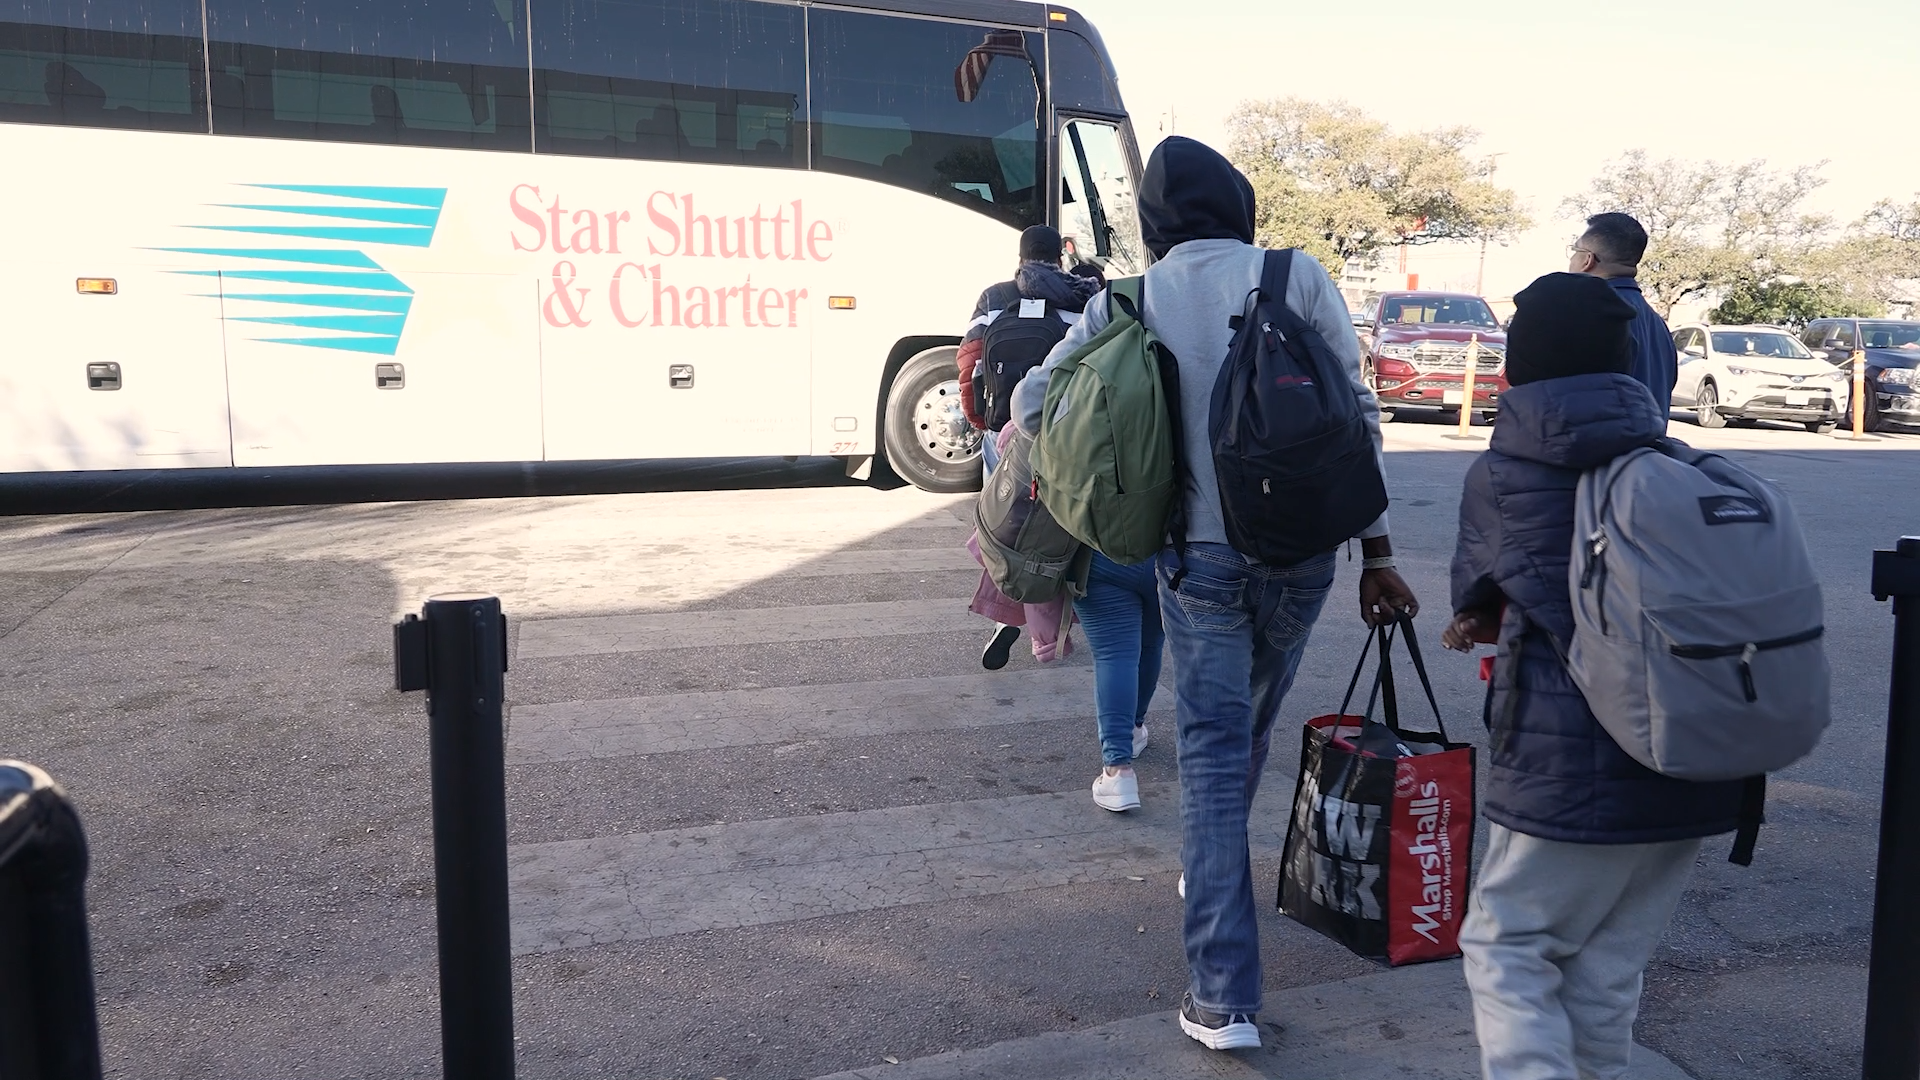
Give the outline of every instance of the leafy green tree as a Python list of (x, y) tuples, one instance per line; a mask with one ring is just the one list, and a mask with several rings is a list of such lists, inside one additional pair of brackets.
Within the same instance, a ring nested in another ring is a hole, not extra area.
[(1244, 102), (1229, 116), (1230, 158), (1252, 181), (1257, 201), (1256, 240), (1265, 247), (1299, 246), (1317, 258), (1337, 277), (1348, 259), (1366, 259), (1388, 246), (1477, 239), (1505, 242), (1531, 225), (1514, 192), (1491, 182), (1495, 162), (1469, 153), (1478, 133), (1465, 126), (1399, 133), (1347, 103), (1284, 99)]
[(1818, 317), (1872, 317), (1884, 313), (1884, 305), (1872, 298), (1852, 295), (1832, 283), (1800, 280), (1755, 281), (1746, 279), (1728, 289), (1720, 303), (1708, 316), (1710, 322), (1734, 324), (1770, 324), (1798, 328)]

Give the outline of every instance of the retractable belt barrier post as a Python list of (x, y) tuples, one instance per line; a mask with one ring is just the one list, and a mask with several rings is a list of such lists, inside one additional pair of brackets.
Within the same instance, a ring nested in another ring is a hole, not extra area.
[(1920, 535), (1902, 538), (1894, 550), (1875, 551), (1870, 589), (1877, 600), (1892, 598), (1895, 627), (1879, 850), (1868, 984), (1863, 1066), (1863, 1080), (1915, 1080), (1920, 1077), (1920, 923), (1909, 917), (1920, 905)]
[(10, 1080), (100, 1080), (102, 1071), (84, 890), (89, 855), (80, 819), (63, 791), (44, 771), (22, 762), (0, 759), (0, 1076)]
[(507, 625), (498, 598), (473, 595), (430, 597), (420, 617), (410, 615), (394, 627), (396, 687), (401, 691), (426, 690), (429, 720), (444, 1078), (448, 1080), (510, 1080), (515, 1075), (506, 850), (503, 704)]

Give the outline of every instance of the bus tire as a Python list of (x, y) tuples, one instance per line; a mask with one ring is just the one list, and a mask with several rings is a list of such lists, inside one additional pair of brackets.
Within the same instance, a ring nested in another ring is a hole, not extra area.
[(897, 476), (924, 490), (941, 494), (978, 490), (981, 480), (981, 446), (985, 434), (970, 426), (960, 406), (956, 346), (941, 346), (920, 352), (905, 362), (891, 385), (883, 420), (883, 441), (889, 467)]

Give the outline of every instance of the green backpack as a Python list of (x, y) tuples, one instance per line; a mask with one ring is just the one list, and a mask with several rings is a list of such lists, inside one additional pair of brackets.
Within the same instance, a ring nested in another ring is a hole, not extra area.
[(1108, 291), (1108, 326), (1061, 362), (1050, 374), (1035, 452), (1035, 471), (1041, 501), (1064, 530), (1118, 564), (1139, 564), (1155, 556), (1167, 542), (1168, 525), (1183, 493), (1177, 461), (1178, 376), (1174, 356), (1142, 323), (1144, 280), (1138, 276), (1111, 281)]

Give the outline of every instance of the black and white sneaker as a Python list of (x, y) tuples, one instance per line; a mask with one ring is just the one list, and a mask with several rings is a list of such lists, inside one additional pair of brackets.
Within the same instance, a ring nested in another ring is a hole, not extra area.
[(1190, 994), (1183, 996), (1180, 1014), (1180, 1024), (1183, 1032), (1203, 1045), (1214, 1050), (1224, 1050), (1259, 1047), (1261, 1042), (1253, 1014), (1238, 1013), (1229, 1015), (1216, 1014), (1202, 1009), (1193, 1003)]
[(996, 624), (996, 629), (983, 651), (981, 660), (983, 668), (987, 670), (999, 670), (1005, 667), (1009, 660), (1011, 648), (1020, 635), (1020, 627), (1011, 625)]

